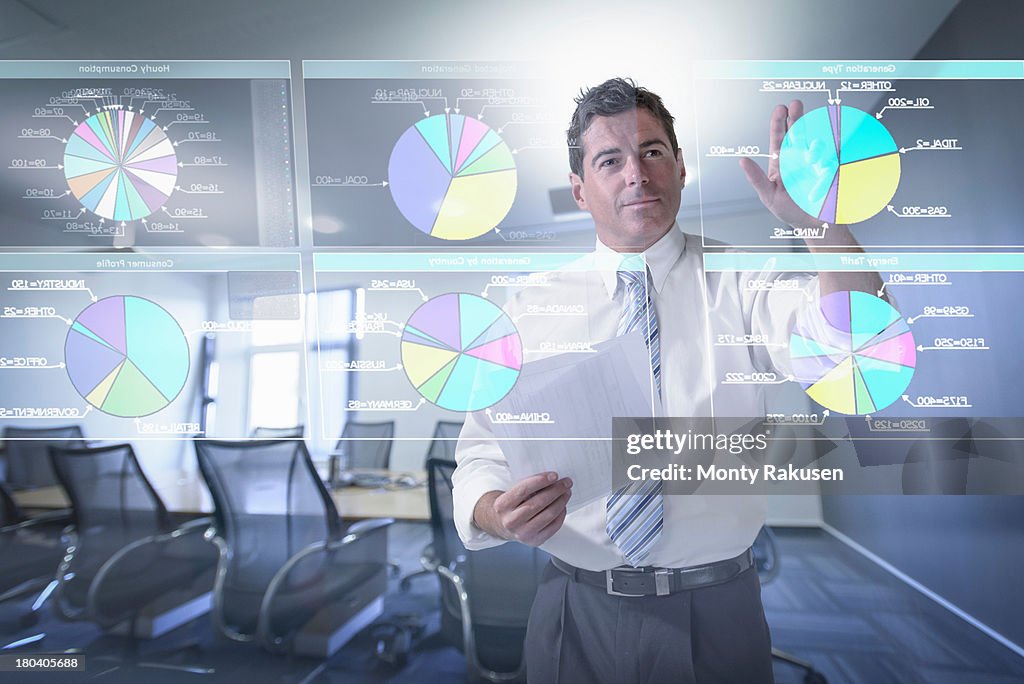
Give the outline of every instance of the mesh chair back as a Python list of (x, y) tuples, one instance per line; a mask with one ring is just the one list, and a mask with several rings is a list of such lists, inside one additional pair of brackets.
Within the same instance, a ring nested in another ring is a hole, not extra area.
[(82, 438), (83, 434), (79, 425), (51, 428), (31, 428), (3, 427), (3, 435), (7, 464), (7, 482), (16, 487), (28, 488), (58, 485), (58, 480), (53, 470), (48, 453), (49, 446), (64, 448), (78, 448), (86, 446)]
[(283, 428), (257, 426), (253, 431), (252, 437), (263, 439), (276, 439), (299, 438), (304, 437), (304, 425), (299, 425), (292, 427), (281, 427)]
[(471, 615), (476, 626), (519, 628), (525, 629), (533, 601), (544, 567), (551, 558), (548, 554), (536, 548), (513, 542), (496, 547), (467, 553), (463, 564), (467, 590), (473, 598)]
[[(37, 523), (28, 528), (20, 530), (13, 528), (0, 535), (0, 595), (32, 580), (52, 579), (64, 553), (60, 532), (66, 521), (59, 518), (50, 522)], [(0, 482), (0, 528), (22, 522), (26, 519), (7, 488)], [(35, 615), (31, 612), (23, 615)]]
[(170, 523), (165, 506), (142, 471), (131, 445), (121, 444), (103, 447), (74, 449), (50, 447), (50, 454), (55, 473), (71, 499), (75, 524), (80, 529), (109, 526), (137, 526), (151, 531), (166, 528)]
[[(168, 531), (172, 526), (166, 508), (142, 471), (131, 446), (123, 444), (96, 448), (66, 449), (51, 447), (50, 453), (55, 473), (71, 499), (73, 519), (77, 536), (74, 552), (63, 573), (66, 579), (59, 590), (60, 603), (81, 611), (86, 605), (88, 588), (105, 562), (119, 550), (131, 543), (144, 537)], [(154, 559), (147, 556), (134, 558), (141, 574)], [(129, 583), (119, 587), (126, 592), (134, 587)], [(119, 614), (129, 609), (122, 605)]]
[[(427, 465), (434, 547), (442, 564), (449, 565), (457, 560), (470, 600), (470, 611), (476, 643), (476, 655), (482, 666), (499, 671), (512, 672), (520, 665), (522, 644), (530, 611), (543, 568), (551, 557), (538, 549), (517, 543), (507, 543), (500, 546), (478, 551), (467, 551), (460, 541), (454, 524), (452, 475), (456, 467), (454, 460), (430, 459)], [(449, 582), (442, 582), (442, 630), (451, 639), (461, 641), (461, 610), (457, 594)]]
[[(459, 560), (471, 597), (471, 602), (474, 624), (496, 626), (525, 626), (542, 569), (549, 558), (548, 554), (524, 545), (512, 543), (480, 551), (468, 552), (459, 539), (454, 522), (452, 475), (456, 467), (455, 461), (431, 458), (428, 462), (428, 480), (434, 548), (443, 566)], [(455, 615), (459, 614), (458, 598), (453, 591), (444, 596), (446, 607)]]
[(463, 422), (439, 421), (435, 428), (432, 441), (427, 453), (427, 459), (439, 459), (454, 460), (457, 441), (463, 426)]
[(19, 506), (18, 506), (11, 493), (3, 483), (0, 483), (0, 527), (3, 527), (21, 522), (24, 518)]
[(388, 469), (394, 429), (394, 421), (364, 423), (349, 421), (344, 426), (341, 437), (336, 445), (335, 449), (344, 468), (361, 468)]
[(452, 477), (456, 467), (456, 462), (448, 459), (430, 458), (426, 463), (428, 478), (428, 493), (431, 517), (432, 540), (435, 553), (441, 565), (447, 566), (466, 554), (466, 550), (459, 539), (454, 522), (453, 489)]
[(196, 441), (195, 445), (201, 472), (215, 502), (215, 515), (219, 533), (231, 550), (222, 587), (224, 620), (236, 629), (246, 632), (253, 632), (262, 596), (273, 576), (291, 556), (312, 543), (341, 537), (342, 527), (335, 505), (316, 472), (304, 443), (300, 441), (270, 441), (234, 442)]

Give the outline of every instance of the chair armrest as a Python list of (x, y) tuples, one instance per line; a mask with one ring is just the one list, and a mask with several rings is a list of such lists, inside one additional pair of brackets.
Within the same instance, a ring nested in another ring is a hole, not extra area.
[[(317, 553), (330, 553), (368, 538), (372, 535), (385, 532), (387, 527), (394, 523), (394, 519), (384, 519), (363, 520), (352, 525), (346, 535), (337, 540), (315, 542), (302, 549), (289, 558), (274, 575), (267, 587), (259, 611), (257, 626), (257, 632), (261, 640), (268, 649), (275, 650), (281, 646), (280, 640), (273, 637), (270, 631), (270, 620), (271, 608), (284, 580), (295, 566), (310, 556)], [(386, 565), (387, 560), (385, 556), (382, 560), (382, 566)]]
[(204, 532), (214, 524), (214, 520), (212, 516), (207, 516), (190, 520), (180, 525), (172, 531), (160, 536), (171, 538), (176, 538), (186, 534), (191, 534), (200, 531)]
[(429, 572), (436, 572), (439, 564), (439, 559), (433, 544), (431, 543), (425, 546), (421, 552), (420, 559), (421, 568)]
[(0, 528), (0, 535), (48, 523), (61, 522), (70, 522), (71, 518), (71, 509), (62, 509), (58, 510), (48, 511), (23, 521)]
[(393, 518), (379, 518), (373, 519), (360, 520), (354, 523), (347, 528), (345, 538), (352, 535), (363, 536), (375, 530), (389, 526), (395, 522)]
[(143, 537), (124, 546), (116, 552), (101, 566), (90, 585), (86, 601), (87, 611), (97, 623), (103, 624), (97, 609), (97, 599), (99, 590), (107, 577), (122, 559), (142, 547), (152, 545), (165, 545), (176, 541), (189, 535), (204, 533), (213, 523), (213, 517), (204, 517), (189, 521), (168, 532)]
[[(459, 600), (461, 620), (463, 649), (467, 665), (467, 678), (471, 680), (479, 668), (476, 656), (475, 640), (473, 632), (469, 595), (465, 585), (465, 581), (457, 570), (456, 563), (452, 563), (451, 567), (439, 564), (435, 567), (439, 577), (451, 583)], [(446, 610), (442, 594), (442, 612)]]
[(244, 643), (248, 643), (254, 640), (255, 635), (243, 633), (232, 629), (224, 619), (224, 583), (226, 579), (228, 568), (228, 564), (232, 556), (232, 551), (228, 543), (220, 534), (215, 526), (210, 526), (204, 534), (204, 538), (215, 546), (218, 550), (219, 557), (214, 584), (213, 604), (211, 617), (215, 629), (231, 640)]

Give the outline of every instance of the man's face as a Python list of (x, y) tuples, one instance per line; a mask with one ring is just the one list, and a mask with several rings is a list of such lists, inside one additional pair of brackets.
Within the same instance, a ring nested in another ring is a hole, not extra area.
[(583, 157), (583, 177), (570, 173), (573, 195), (580, 208), (592, 214), (600, 242), (620, 252), (641, 252), (662, 237), (674, 223), (679, 207), (685, 172), (681, 154), (674, 154), (667, 133), (659, 120), (647, 109), (638, 109), (607, 117), (594, 117), (582, 137)]

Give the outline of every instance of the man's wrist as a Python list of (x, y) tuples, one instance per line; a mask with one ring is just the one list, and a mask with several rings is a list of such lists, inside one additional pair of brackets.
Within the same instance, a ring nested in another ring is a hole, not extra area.
[(493, 490), (481, 495), (473, 509), (472, 522), (476, 527), (489, 534), (498, 538), (507, 539), (507, 538), (494, 510), (494, 502), (503, 492), (499, 490)]

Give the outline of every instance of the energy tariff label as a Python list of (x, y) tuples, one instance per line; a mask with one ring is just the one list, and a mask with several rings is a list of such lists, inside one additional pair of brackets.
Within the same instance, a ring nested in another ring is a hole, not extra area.
[(0, 80), (4, 93), (1, 113), (7, 125), (2, 133), (4, 156), (0, 163), (0, 212), (4, 217), (0, 246), (252, 246), (285, 247), (296, 245), (290, 77), (289, 62), (132, 62), (0, 61)]
[[(709, 283), (736, 278), (742, 299), (751, 309), (788, 317), (793, 323), (786, 329), (773, 328), (768, 332), (729, 325), (724, 317), (711, 316), (710, 343), (716, 350), (714, 405), (718, 411), (736, 403), (743, 393), (771, 388), (788, 393), (787, 409), (800, 413), (793, 420), (812, 423), (830, 415), (874, 417), (981, 416), (1016, 416), (1023, 407), (1017, 392), (1003, 380), (1024, 371), (1016, 349), (1017, 323), (1005, 313), (1024, 290), (1024, 259), (1020, 253), (870, 253), (851, 254), (707, 254), (704, 261)], [(882, 285), (874, 292), (844, 290), (820, 292), (817, 274), (826, 273), (841, 280), (842, 274), (872, 272), (879, 274)], [(750, 372), (750, 359), (757, 361), (758, 372)]]

